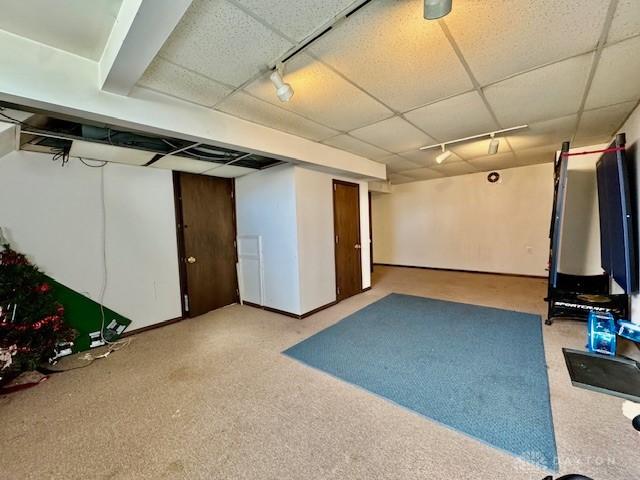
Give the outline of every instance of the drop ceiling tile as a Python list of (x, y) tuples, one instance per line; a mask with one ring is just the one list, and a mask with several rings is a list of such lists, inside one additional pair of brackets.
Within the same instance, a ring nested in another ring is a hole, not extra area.
[(73, 157), (79, 157), (88, 160), (93, 160), (120, 163), (141, 166), (149, 162), (156, 154), (155, 152), (130, 148), (115, 146), (102, 143), (73, 140), (69, 155)]
[(436, 143), (433, 139), (400, 117), (396, 116), (382, 121), (350, 132), (351, 135), (372, 144), (389, 151), (396, 153), (417, 149), (422, 146)]
[(174, 155), (168, 155), (161, 158), (149, 166), (156, 168), (192, 173), (199, 174), (211, 169), (215, 165), (210, 162), (187, 158)]
[(487, 155), (470, 160), (468, 162), (480, 171), (487, 171), (504, 169), (513, 167), (518, 165), (517, 164), (515, 157), (511, 152), (507, 152), (503, 153), (499, 153), (494, 155)]
[[(603, 50), (586, 103), (586, 108), (590, 109), (631, 100), (636, 100), (640, 98), (640, 45), (640, 37), (636, 37), (608, 47)], [(640, 11), (640, 0), (637, 5)]]
[(585, 111), (582, 116), (574, 142), (576, 146), (581, 146), (609, 142), (624, 121), (635, 106), (637, 102), (628, 102), (620, 104), (593, 110)]
[(192, 102), (211, 107), (230, 93), (231, 89), (208, 78), (162, 59), (157, 57), (149, 67), (138, 83), (141, 86), (146, 87)]
[(535, 67), (593, 50), (596, 46), (604, 24), (608, 2), (603, 0), (484, 0), (455, 2), (453, 10), (444, 20), (474, 75), (483, 86)]
[(259, 171), (254, 169), (232, 165), (223, 165), (225, 166), (216, 167), (206, 171), (202, 173), (205, 175), (226, 178), (235, 178), (243, 176), (252, 173)]
[[(386, 157), (380, 158), (382, 159), (376, 160), (380, 163), (382, 163), (388, 165), (393, 162), (404, 161), (402, 160), (406, 161), (406, 159), (396, 154), (393, 154)], [(414, 165), (413, 168), (416, 168), (420, 165)]]
[(265, 69), (282, 54), (292, 47), (292, 44), (232, 4), (224, 0), (195, 0), (191, 5), (159, 53), (161, 57), (228, 85), (239, 86), (260, 71)]
[(346, 134), (342, 134), (323, 141), (326, 144), (374, 160), (380, 159), (389, 156), (389, 152), (385, 151), (351, 136)]
[(299, 41), (303, 39), (328, 22), (345, 9), (356, 2), (352, 0), (298, 0), (294, 1), (270, 0), (236, 0), (242, 5), (289, 37)]
[(538, 146), (538, 147), (516, 150), (517, 162), (518, 166), (533, 165), (531, 164), (550, 163), (555, 161), (557, 151), (560, 150), (560, 145), (550, 144), (552, 145)]
[[(427, 150), (413, 150), (399, 154), (402, 157), (406, 159), (422, 166), (430, 167), (436, 164), (436, 157), (443, 152), (438, 148), (434, 148)], [(445, 160), (449, 163), (463, 161), (460, 157), (454, 153)]]
[(583, 94), (592, 61), (593, 54), (587, 54), (543, 67), (511, 78), (490, 86), (484, 89), (485, 95), (499, 120), (505, 128), (522, 124), (545, 120), (575, 113), (578, 111)]
[(339, 132), (306, 119), (292, 112), (253, 97), (243, 92), (236, 92), (217, 105), (216, 109), (234, 116), (303, 137), (316, 141), (322, 140), (337, 135)]
[(388, 180), (393, 184), (402, 184), (407, 183), (414, 182), (417, 180), (414, 178), (399, 174), (391, 174), (388, 176)]
[(396, 154), (392, 154), (382, 158), (378, 160), (379, 163), (388, 164), (394, 161), (403, 160), (407, 160), (402, 157)]
[(609, 33), (607, 40), (609, 42), (615, 42), (636, 35), (640, 34), (640, 8), (638, 4), (638, 0), (619, 0)]
[(336, 129), (346, 131), (390, 117), (393, 113), (380, 103), (348, 82), (326, 66), (305, 54), (299, 54), (287, 63), (284, 78), (285, 82), (290, 83), (295, 91), (294, 95), (289, 102), (280, 102), (276, 95), (274, 87), (266, 74), (245, 88), (247, 92), (259, 98), (305, 116), (313, 120)]
[(446, 161), (442, 164), (433, 166), (432, 168), (437, 171), (441, 173), (445, 176), (454, 176), (472, 173), (477, 173), (479, 170), (473, 166), (466, 162), (461, 162), (447, 163)]
[(445, 176), (442, 173), (432, 169), (428, 168), (419, 168), (417, 169), (407, 170), (400, 173), (404, 176), (411, 177), (420, 180), (427, 180), (437, 178), (441, 178)]
[(496, 129), (496, 125), (480, 96), (477, 92), (473, 91), (419, 108), (404, 114), (406, 118), (439, 141), (446, 141), (473, 135)]
[(508, 141), (516, 151), (546, 145), (552, 145), (559, 150), (563, 141), (570, 141), (574, 134), (577, 124), (577, 115), (575, 114), (541, 122), (531, 123), (527, 129), (517, 131), (507, 137)]
[[(450, 145), (446, 147), (464, 160), (487, 156), (489, 147), (490, 139), (489, 137), (483, 139)], [(497, 154), (501, 154), (510, 152), (509, 146), (503, 138), (499, 138), (500, 141)]]
[(397, 173), (406, 170), (415, 169), (421, 167), (418, 165), (397, 155), (392, 155), (392, 156), (384, 158), (379, 161), (382, 163), (386, 163), (388, 172)]
[(399, 111), (405, 111), (418, 106), (472, 89), (472, 84), (461, 63), (437, 22), (424, 21), (422, 1), (378, 0), (365, 6), (311, 46), (310, 51), (386, 104)]

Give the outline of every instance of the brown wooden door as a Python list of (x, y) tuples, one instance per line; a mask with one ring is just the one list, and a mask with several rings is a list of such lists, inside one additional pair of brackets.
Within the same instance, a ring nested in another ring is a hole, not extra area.
[(179, 205), (178, 217), (181, 269), (183, 273), (183, 292), (188, 296), (188, 300), (183, 298), (183, 308), (190, 318), (238, 301), (238, 287), (236, 265), (237, 257), (235, 245), (236, 230), (234, 201), (233, 196), (234, 188), (232, 179), (220, 178), (181, 173), (176, 178), (178, 184), (176, 189)]
[(341, 181), (333, 180), (334, 192), (334, 212), (335, 252), (337, 299), (339, 301), (354, 295), (362, 291), (362, 275), (360, 225), (359, 185)]

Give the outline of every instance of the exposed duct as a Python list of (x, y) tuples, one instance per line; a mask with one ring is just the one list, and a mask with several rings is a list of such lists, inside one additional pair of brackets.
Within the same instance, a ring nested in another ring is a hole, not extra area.
[(81, 120), (57, 117), (47, 114), (35, 114), (28, 116), (13, 107), (0, 106), (0, 119), (17, 125), (20, 130), (20, 149), (51, 154), (63, 161), (75, 157), (85, 160), (95, 160), (161, 168), (198, 173), (219, 172), (221, 176), (227, 176), (230, 169), (221, 172), (218, 168), (233, 164), (235, 176), (281, 164), (280, 160), (250, 153), (169, 137), (164, 137), (137, 132), (107, 125), (97, 125)]

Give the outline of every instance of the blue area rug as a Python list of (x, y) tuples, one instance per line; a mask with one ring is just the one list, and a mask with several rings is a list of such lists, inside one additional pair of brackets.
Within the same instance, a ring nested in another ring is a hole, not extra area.
[(392, 293), (285, 351), (286, 355), (388, 399), (395, 403), (469, 435), (481, 441), (551, 470), (556, 470), (556, 450), (540, 317), (536, 315)]

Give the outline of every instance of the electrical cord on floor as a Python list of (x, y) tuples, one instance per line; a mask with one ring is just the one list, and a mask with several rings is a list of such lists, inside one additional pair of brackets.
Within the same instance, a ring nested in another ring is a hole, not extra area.
[(105, 353), (98, 355), (94, 355), (88, 352), (83, 355), (80, 359), (86, 361), (87, 363), (80, 365), (72, 367), (59, 369), (51, 368), (48, 366), (41, 365), (38, 369), (41, 373), (48, 374), (60, 373), (85, 368), (89, 366), (94, 363), (97, 359), (105, 358), (111, 354), (114, 349), (108, 349)]

